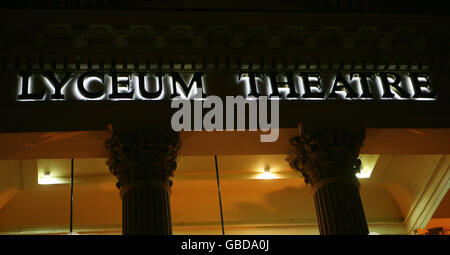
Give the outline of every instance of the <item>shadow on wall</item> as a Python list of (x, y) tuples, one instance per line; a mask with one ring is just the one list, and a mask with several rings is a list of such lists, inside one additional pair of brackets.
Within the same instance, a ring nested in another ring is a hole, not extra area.
[(316, 223), (316, 218), (313, 197), (309, 187), (305, 186), (301, 187), (287, 186), (280, 189), (279, 188), (268, 192), (258, 194), (258, 190), (242, 192), (240, 196), (233, 196), (228, 199), (226, 193), (223, 193), (224, 201), (224, 219), (225, 223), (250, 224), (267, 224), (300, 223)]

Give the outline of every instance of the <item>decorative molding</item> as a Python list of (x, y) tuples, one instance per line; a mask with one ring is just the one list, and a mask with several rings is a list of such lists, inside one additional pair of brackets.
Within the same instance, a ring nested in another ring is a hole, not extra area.
[(129, 43), (128, 42), (128, 33), (123, 31), (118, 31), (120, 32), (115, 32), (114, 36), (114, 40), (113, 43), (115, 48), (124, 48), (128, 47)]
[(361, 162), (358, 158), (360, 149), (365, 138), (365, 129), (364, 124), (360, 123), (351, 124), (333, 123), (309, 124), (299, 124), (299, 136), (295, 137), (291, 139), (291, 148), (286, 159), (292, 169), (299, 171), (303, 174), (306, 183), (311, 184), (313, 187), (318, 184), (327, 179), (334, 178), (346, 178), (350, 180), (356, 179), (355, 174), (360, 171)]
[[(237, 72), (244, 70), (265, 72), (279, 70), (294, 72), (308, 71), (315, 72), (354, 72), (362, 71), (373, 72), (398, 72), (421, 71), (426, 72), (431, 70), (444, 71), (449, 66), (444, 63), (439, 63), (439, 57), (431, 57), (426, 59), (416, 56), (411, 56), (401, 61), (395, 58), (386, 59), (382, 56), (368, 56), (364, 58), (349, 57), (344, 60), (337, 56), (325, 56), (314, 58), (305, 57), (301, 55), (280, 56), (276, 57), (264, 56), (255, 59), (237, 56), (209, 55), (200, 53), (196, 56), (179, 56), (168, 54), (164, 56), (159, 54), (155, 56), (150, 52), (146, 56), (138, 55), (120, 55), (121, 48), (117, 48), (117, 54), (108, 56), (93, 56), (88, 54), (51, 56), (47, 55), (19, 56), (0, 56), (0, 72), (40, 72), (44, 71), (63, 72), (71, 71), (76, 72), (85, 71), (87, 68), (107, 72), (115, 71), (132, 72), (142, 71), (159, 72), (197, 72), (214, 71)], [(82, 35), (76, 45), (81, 48), (88, 42)]]
[[(7, 24), (0, 27), (4, 32), (6, 39), (0, 46), (4, 48), (26, 48), (32, 45), (39, 48), (45, 49), (54, 47), (59, 48), (84, 48), (95, 49), (99, 48), (108, 49), (116, 48), (116, 36), (120, 34), (130, 38), (133, 43), (125, 44), (119, 48), (128, 49), (159, 49), (163, 48), (174, 49), (196, 49), (200, 48), (223, 49), (277, 49), (283, 47), (283, 49), (311, 49), (316, 48), (348, 51), (353, 49), (385, 51), (390, 49), (401, 50), (447, 50), (450, 37), (450, 30), (445, 27), (430, 27), (426, 28), (414, 26), (390, 28), (358, 26), (349, 27), (339, 26), (325, 26), (317, 28), (307, 27), (255, 27), (243, 25), (239, 27), (232, 27), (224, 25), (212, 25), (206, 28), (198, 26), (187, 25), (181, 26), (170, 26), (156, 30), (154, 26), (142, 25), (138, 24), (125, 26), (117, 26), (106, 24), (95, 24), (87, 26), (75, 26), (68, 24), (54, 24), (43, 26), (21, 25)], [(33, 38), (29, 41), (23, 38)], [(72, 40), (72, 44), (66, 42)]]
[(109, 167), (111, 173), (117, 177), (118, 181), (116, 185), (119, 189), (133, 183), (145, 181), (157, 181), (170, 184), (177, 164), (176, 163), (180, 146), (179, 134), (174, 132), (163, 132), (150, 128), (132, 128), (110, 125), (110, 138), (106, 141), (106, 146), (109, 156), (106, 163)]
[(416, 230), (425, 228), (442, 200), (450, 188), (450, 156), (443, 155), (426, 184), (425, 188), (409, 211), (405, 219), (405, 223), (408, 233), (414, 234)]
[(86, 32), (82, 31), (77, 31), (74, 33), (73, 40), (73, 47), (76, 48), (84, 48), (88, 46), (88, 36)]
[(244, 25), (237, 27), (216, 24), (205, 26), (184, 25), (157, 27), (150, 25), (124, 25), (98, 24), (86, 25), (54, 24), (41, 26), (5, 24), (0, 27), (0, 71), (68, 71), (85, 70), (80, 67), (88, 63), (100, 70), (149, 70), (162, 71), (171, 69), (175, 66), (188, 67), (186, 71), (251, 69), (256, 71), (278, 69), (282, 66), (285, 71), (325, 69), (355, 71), (373, 71), (442, 70), (446, 68), (448, 48), (450, 40), (450, 30), (445, 27), (430, 27), (414, 25), (394, 28), (355, 25), (351, 27), (339, 26), (305, 27), (297, 26), (267, 27), (255, 27)]
[(391, 28), (371, 26), (333, 26), (311, 27), (293, 26), (271, 27), (254, 27), (246, 25), (235, 27), (214, 24), (205, 26), (183, 25), (159, 27), (155, 25), (121, 25), (101, 24), (83, 25), (57, 24), (32, 26), (5, 24), (0, 27), (0, 72), (21, 71), (83, 71), (81, 67), (89, 63), (99, 70), (140, 70), (167, 71), (175, 66), (181, 66), (181, 71), (230, 70), (250, 69), (254, 71), (280, 69), (281, 65), (285, 71), (307, 70), (314, 71), (321, 69), (355, 71), (408, 71), (445, 70), (450, 40), (450, 30), (446, 27), (430, 27), (415, 25)]

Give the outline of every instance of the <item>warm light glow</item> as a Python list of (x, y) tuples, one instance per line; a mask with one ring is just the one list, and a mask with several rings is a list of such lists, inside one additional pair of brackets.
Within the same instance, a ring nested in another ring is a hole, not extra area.
[(379, 157), (379, 155), (377, 154), (361, 154), (359, 158), (361, 161), (361, 168), (360, 172), (356, 174), (356, 177), (361, 179), (364, 178), (370, 178), (371, 175), (374, 168)]
[(38, 184), (45, 185), (56, 184), (60, 184), (67, 183), (67, 181), (63, 178), (52, 177), (50, 173), (51, 172), (46, 172), (45, 171), (44, 176), (38, 177)]
[(362, 168), (359, 173), (356, 174), (357, 178), (369, 178), (372, 172), (373, 168)]
[(257, 177), (257, 179), (278, 179), (278, 176), (275, 174), (268, 172), (264, 172), (260, 174)]
[(256, 179), (279, 179), (280, 177), (278, 175), (271, 172), (271, 168), (268, 166), (266, 166), (261, 173), (256, 176)]
[(55, 184), (56, 182), (55, 178), (54, 178), (50, 176), (43, 176), (38, 179), (38, 184), (46, 185), (51, 184)]

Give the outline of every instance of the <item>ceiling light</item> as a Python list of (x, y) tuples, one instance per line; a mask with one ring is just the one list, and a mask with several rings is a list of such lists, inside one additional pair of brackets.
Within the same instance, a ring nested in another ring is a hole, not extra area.
[(361, 179), (364, 178), (370, 178), (371, 175), (378, 160), (379, 156), (378, 154), (362, 154), (360, 155), (361, 165), (360, 172), (356, 174), (356, 177)]
[(266, 166), (268, 167), (265, 167), (263, 172), (257, 175), (256, 179), (278, 179), (279, 177), (275, 174), (270, 172), (270, 167)]
[(39, 177), (38, 178), (38, 184), (45, 185), (53, 184), (57, 184), (64, 183), (64, 179), (63, 181), (62, 178), (58, 178), (54, 177), (51, 176), (51, 172), (47, 170), (47, 171), (44, 172), (43, 176)]
[(50, 171), (45, 171), (43, 176), (39, 178), (38, 179), (38, 184), (53, 184), (54, 182), (53, 177), (52, 179)]
[(362, 168), (359, 173), (356, 174), (357, 178), (369, 178), (373, 169), (363, 168)]

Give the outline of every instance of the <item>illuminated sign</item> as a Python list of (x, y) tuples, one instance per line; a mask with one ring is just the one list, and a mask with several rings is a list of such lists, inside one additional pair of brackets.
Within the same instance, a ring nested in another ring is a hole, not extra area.
[[(365, 100), (388, 99), (432, 100), (436, 98), (436, 93), (432, 87), (430, 75), (426, 73), (416, 72), (405, 73), (387, 72), (361, 72), (325, 74), (318, 72), (256, 72), (242, 71), (226, 75), (233, 75), (235, 84), (225, 84), (229, 86), (234, 86), (240, 88), (240, 94), (246, 98), (257, 98), (261, 96), (266, 96), (270, 99), (295, 100), (326, 100), (330, 99)], [(17, 95), (17, 101), (56, 100), (143, 100), (184, 99), (205, 98), (210, 95), (208, 86), (219, 86), (207, 80), (211, 73), (197, 72), (193, 73), (173, 72), (164, 73), (160, 72), (151, 73), (143, 72), (119, 72), (105, 73), (97, 71), (88, 71), (83, 73), (66, 73), (60, 74), (49, 72), (36, 74), (30, 73), (19, 73), (19, 81)]]

